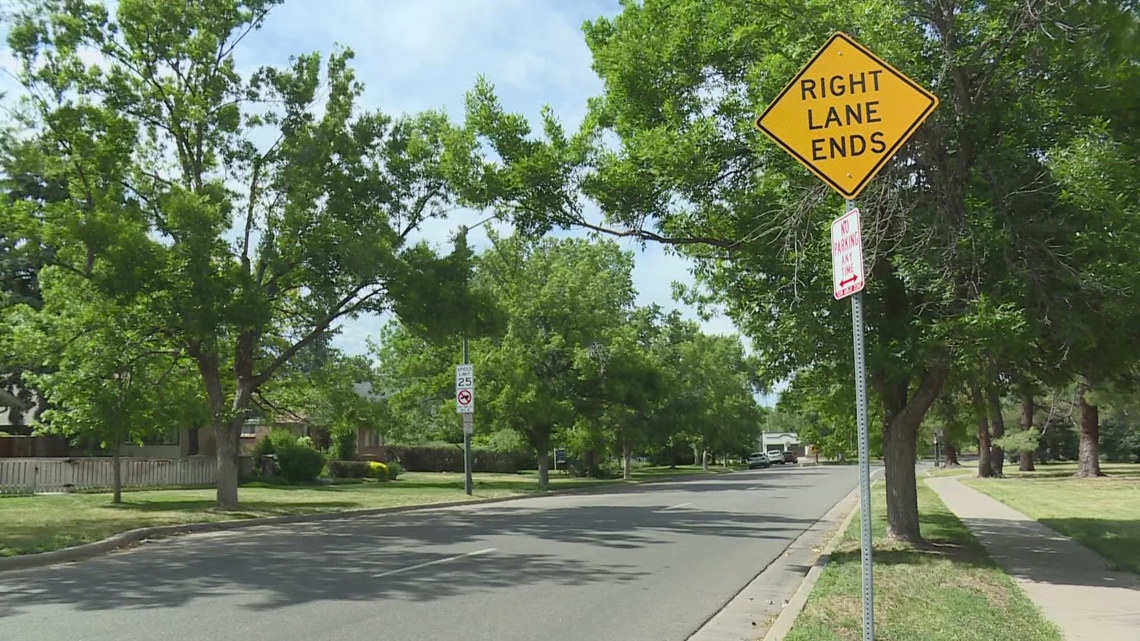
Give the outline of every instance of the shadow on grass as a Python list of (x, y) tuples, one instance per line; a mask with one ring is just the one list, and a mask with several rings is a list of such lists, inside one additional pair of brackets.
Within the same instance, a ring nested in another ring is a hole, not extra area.
[[(903, 565), (930, 564), (943, 561), (975, 567), (996, 567), (982, 546), (969, 533), (960, 520), (949, 512), (931, 509), (921, 514), (921, 524), (926, 544), (919, 546), (882, 540), (877, 533), (873, 555), (875, 565)], [(838, 563), (860, 563), (860, 553), (857, 533), (854, 540), (846, 540), (831, 556), (832, 561)]]
[[(1016, 464), (1011, 468), (1007, 466), (1006, 471), (1011, 473), (1006, 478), (1018, 480), (1031, 479), (1064, 479), (1075, 478), (1076, 465), (1071, 463), (1055, 464), (1042, 464), (1038, 463), (1035, 470), (1030, 472), (1017, 472)], [(1107, 479), (1117, 479), (1140, 480), (1140, 464), (1120, 463), (1101, 463), (1101, 469)]]
[(269, 501), (243, 501), (238, 511), (224, 511), (216, 509), (216, 502), (212, 500), (187, 499), (183, 500), (131, 501), (120, 504), (107, 504), (106, 509), (127, 512), (157, 512), (170, 511), (212, 513), (228, 516), (244, 516), (251, 517), (269, 514), (283, 514), (299, 512), (312, 512), (320, 510), (343, 510), (364, 506), (360, 503), (348, 501), (306, 501), (285, 503)]
[(1129, 570), (1140, 576), (1140, 519), (1063, 518), (1040, 518), (1038, 522), (1063, 535), (1073, 539), (1107, 559), (1109, 569), (1122, 569)]
[[(873, 554), (873, 561), (876, 566), (907, 565), (927, 565), (945, 561), (949, 561), (957, 565), (976, 567), (994, 567), (993, 563), (982, 550), (974, 546), (955, 542), (933, 540), (923, 547), (904, 545), (886, 545), (876, 544)], [(862, 561), (859, 548), (844, 547), (833, 552), (830, 558), (830, 563), (841, 564), (858, 564)]]

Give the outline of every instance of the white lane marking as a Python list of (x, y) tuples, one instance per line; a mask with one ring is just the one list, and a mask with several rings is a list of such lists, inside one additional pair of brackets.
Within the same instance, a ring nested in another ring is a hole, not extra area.
[(497, 548), (489, 548), (426, 562), (384, 572), (373, 575), (373, 578), (378, 578), (404, 572), (418, 569), (434, 565), (458, 560), (469, 557), (486, 554), (497, 550)]
[(656, 510), (654, 513), (663, 513), (674, 509), (684, 507), (692, 504), (687, 502)]
[(761, 486), (755, 486), (748, 489), (751, 490), (760, 490), (764, 488)]

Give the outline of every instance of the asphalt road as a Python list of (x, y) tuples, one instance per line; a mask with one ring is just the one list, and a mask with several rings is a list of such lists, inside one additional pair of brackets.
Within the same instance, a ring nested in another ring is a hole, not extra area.
[(0, 641), (129, 641), (233, 639), (256, 641), (379, 639), (398, 641), (557, 641), (565, 639), (600, 641), (683, 641), (755, 576), (795, 538), (858, 484), (855, 466), (776, 468), (575, 495), (543, 497), (501, 503), (192, 535), (155, 542), (84, 562), (0, 574)]

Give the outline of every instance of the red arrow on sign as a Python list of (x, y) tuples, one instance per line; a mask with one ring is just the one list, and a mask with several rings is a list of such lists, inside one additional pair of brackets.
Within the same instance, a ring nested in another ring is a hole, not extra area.
[(472, 400), (472, 396), (470, 391), (466, 390), (461, 390), (458, 394), (457, 398), (458, 402), (462, 405), (466, 405), (470, 404)]
[(853, 275), (846, 279), (841, 280), (840, 283), (841, 286), (845, 286), (852, 283), (856, 282), (858, 279), (858, 275), (853, 274)]

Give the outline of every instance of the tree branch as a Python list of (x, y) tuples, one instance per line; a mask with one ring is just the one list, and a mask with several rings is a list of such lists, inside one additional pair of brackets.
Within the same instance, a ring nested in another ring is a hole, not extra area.
[(274, 372), (302, 349), (315, 341), (323, 335), (331, 324), (340, 318), (358, 311), (369, 301), (379, 295), (380, 291), (375, 290), (353, 302), (362, 291), (373, 284), (369, 283), (358, 287), (353, 290), (334, 305), (332, 311), (314, 325), (310, 332), (282, 352), (260, 373), (253, 377), (253, 384), (255, 388), (263, 384), (271, 378)]
[(741, 249), (742, 241), (736, 240), (732, 241), (718, 238), (703, 236), (681, 237), (669, 237), (642, 229), (632, 229), (618, 230), (592, 224), (580, 219), (573, 224), (594, 231), (617, 237), (632, 238), (664, 244), (677, 246), (702, 244), (729, 250)]

